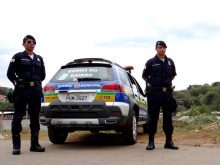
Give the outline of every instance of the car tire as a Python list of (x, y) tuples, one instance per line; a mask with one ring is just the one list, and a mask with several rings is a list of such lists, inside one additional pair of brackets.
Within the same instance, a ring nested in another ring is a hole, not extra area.
[(49, 140), (54, 144), (63, 144), (65, 142), (68, 135), (68, 132), (64, 130), (56, 128), (52, 126), (48, 127), (48, 132)]
[(135, 112), (133, 111), (130, 116), (128, 122), (128, 124), (124, 132), (123, 131), (123, 136), (125, 144), (130, 145), (132, 145), (136, 143), (137, 141), (137, 120)]

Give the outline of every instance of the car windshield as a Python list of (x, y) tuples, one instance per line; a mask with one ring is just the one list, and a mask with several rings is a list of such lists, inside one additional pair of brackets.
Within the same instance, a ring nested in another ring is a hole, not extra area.
[(54, 82), (61, 82), (78, 81), (105, 81), (114, 80), (114, 77), (112, 67), (98, 66), (84, 66), (80, 67), (79, 66), (75, 67), (70, 67), (64, 68), (59, 70), (52, 79), (51, 81)]

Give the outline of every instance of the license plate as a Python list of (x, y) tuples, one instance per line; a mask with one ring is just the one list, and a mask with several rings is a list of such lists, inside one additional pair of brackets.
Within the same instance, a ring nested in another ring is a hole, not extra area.
[(66, 101), (75, 102), (85, 102), (89, 100), (89, 98), (88, 94), (79, 94), (69, 93), (68, 95), (67, 93), (66, 100)]

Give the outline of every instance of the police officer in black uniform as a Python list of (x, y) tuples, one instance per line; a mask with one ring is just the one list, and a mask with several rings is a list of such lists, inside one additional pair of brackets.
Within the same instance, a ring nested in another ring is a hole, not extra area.
[(165, 133), (166, 137), (166, 141), (164, 147), (164, 148), (177, 150), (178, 148), (172, 141), (173, 128), (172, 119), (172, 113), (176, 107), (173, 107), (173, 94), (172, 81), (176, 75), (175, 65), (172, 59), (167, 57), (165, 53), (167, 46), (164, 41), (156, 41), (156, 50), (157, 54), (152, 58), (148, 60), (143, 71), (142, 77), (146, 82), (146, 87), (148, 103), (149, 125), (149, 143), (146, 149), (151, 150), (155, 149), (154, 136), (157, 131), (157, 124), (159, 117), (160, 110), (162, 107), (163, 117), (163, 129)]
[(23, 40), (23, 44), (25, 51), (15, 54), (12, 58), (9, 65), (7, 73), (8, 79), (13, 83), (15, 87), (14, 94), (14, 115), (12, 121), (12, 134), (13, 150), (11, 154), (16, 155), (20, 154), (20, 145), (21, 147), (20, 132), (22, 131), (22, 127), (21, 123), (24, 116), (27, 108), (30, 118), (31, 140), (31, 144), (30, 151), (40, 152), (44, 152), (45, 148), (40, 146), (38, 140), (40, 127), (39, 120), (39, 114), (41, 107), (42, 87), (41, 83), (45, 78), (45, 68), (43, 58), (33, 52), (36, 44), (36, 41), (34, 37), (30, 35), (26, 35)]

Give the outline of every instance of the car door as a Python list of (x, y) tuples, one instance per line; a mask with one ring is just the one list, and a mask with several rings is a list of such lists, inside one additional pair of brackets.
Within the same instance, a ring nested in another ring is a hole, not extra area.
[(144, 95), (143, 91), (136, 79), (129, 73), (128, 72), (128, 76), (132, 84), (132, 86), (134, 93), (135, 98), (139, 106), (139, 124), (143, 122), (146, 122), (147, 120), (147, 99)]

